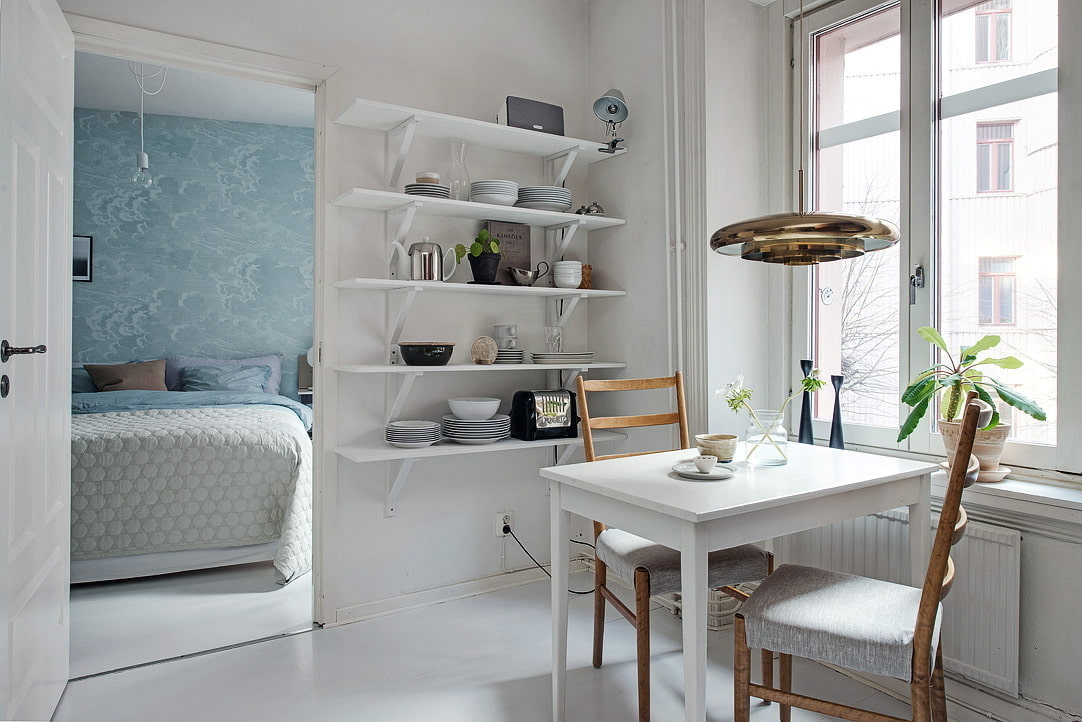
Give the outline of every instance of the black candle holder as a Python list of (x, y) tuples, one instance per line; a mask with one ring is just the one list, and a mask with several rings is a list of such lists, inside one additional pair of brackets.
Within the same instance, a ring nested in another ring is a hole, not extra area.
[[(805, 389), (802, 393), (802, 403), (799, 422), (798, 433), (798, 443), (814, 444), (811, 414), (811, 393)], [(805, 359), (800, 361), (800, 367), (806, 380), (813, 369), (813, 364), (812, 360)]]
[(831, 431), (829, 441), (829, 447), (837, 449), (844, 449), (844, 443), (841, 414), (840, 395), (840, 390), (843, 384), (844, 376), (840, 375), (831, 375), (831, 382), (835, 392), (833, 416), (831, 424)]

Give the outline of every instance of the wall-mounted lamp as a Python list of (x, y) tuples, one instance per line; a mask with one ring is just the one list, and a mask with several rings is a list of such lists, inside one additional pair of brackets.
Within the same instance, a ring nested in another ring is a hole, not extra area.
[(617, 137), (617, 130), (623, 121), (627, 119), (629, 112), (622, 92), (617, 89), (610, 89), (594, 102), (593, 111), (598, 118), (608, 125), (608, 136), (607, 145), (598, 149), (601, 152), (612, 154), (626, 149), (618, 146), (624, 139)]

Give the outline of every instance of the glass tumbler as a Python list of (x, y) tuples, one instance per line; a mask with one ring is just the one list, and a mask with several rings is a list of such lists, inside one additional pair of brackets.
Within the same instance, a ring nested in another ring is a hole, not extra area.
[(562, 326), (545, 326), (545, 348), (546, 352), (553, 353), (563, 352)]

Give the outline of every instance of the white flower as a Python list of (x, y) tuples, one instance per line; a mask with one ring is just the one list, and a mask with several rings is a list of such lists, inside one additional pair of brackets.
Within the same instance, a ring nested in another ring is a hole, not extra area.
[(715, 390), (715, 396), (721, 398), (730, 399), (744, 390), (744, 379), (743, 375), (738, 375), (736, 381), (726, 384), (723, 388)]

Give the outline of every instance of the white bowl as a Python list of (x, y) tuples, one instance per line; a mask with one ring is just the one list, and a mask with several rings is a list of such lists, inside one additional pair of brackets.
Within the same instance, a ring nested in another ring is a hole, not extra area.
[(500, 398), (478, 397), (459, 397), (447, 399), (450, 409), (455, 417), (466, 420), (484, 420), (489, 419), (497, 413), (501, 402)]
[(515, 195), (488, 193), (471, 193), (470, 197), (470, 201), (505, 206), (513, 206), (517, 199)]
[(553, 280), (556, 286), (562, 288), (578, 288), (582, 281), (582, 278), (574, 279), (568, 279), (557, 277)]

